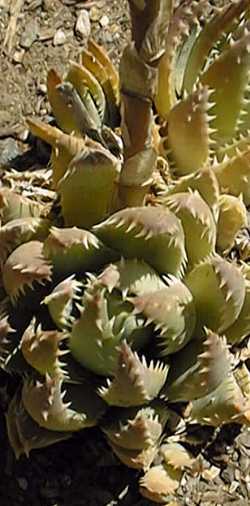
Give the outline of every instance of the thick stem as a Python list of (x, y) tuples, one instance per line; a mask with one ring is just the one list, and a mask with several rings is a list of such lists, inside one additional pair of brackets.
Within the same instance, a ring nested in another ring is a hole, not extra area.
[(124, 162), (119, 180), (115, 208), (120, 208), (143, 205), (146, 196), (152, 182), (152, 176), (157, 156), (153, 143), (153, 114), (152, 107), (157, 85), (159, 60), (164, 52), (167, 26), (172, 9), (172, 0), (128, 0), (130, 8), (132, 27), (132, 43), (125, 48), (121, 61), (120, 68), (121, 95), (122, 136), (124, 144)]

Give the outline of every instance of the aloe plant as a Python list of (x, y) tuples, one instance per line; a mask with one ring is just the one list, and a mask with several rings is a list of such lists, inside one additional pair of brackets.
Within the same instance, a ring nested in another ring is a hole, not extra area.
[[(9, 439), (16, 456), (70, 437), (73, 432), (98, 424), (114, 453), (124, 464), (141, 470), (140, 491), (146, 497), (162, 504), (174, 497), (184, 471), (193, 469), (195, 458), (184, 448), (178, 426), (199, 423), (217, 427), (233, 422), (250, 426), (250, 372), (237, 348), (247, 348), (250, 329), (249, 264), (236, 260), (240, 234), (247, 228), (247, 207), (250, 203), (249, 134), (249, 74), (250, 66), (249, 1), (221, 2), (219, 7), (208, 0), (186, 0), (179, 5), (172, 0), (129, 0), (132, 28), (132, 40), (125, 49), (117, 72), (105, 51), (91, 40), (81, 56), (80, 63), (71, 63), (62, 79), (52, 68), (48, 75), (48, 97), (57, 126), (47, 125), (33, 118), (27, 121), (31, 132), (51, 145), (51, 187), (59, 198), (59, 208), (26, 198), (4, 187), (0, 187), (0, 265), (2, 277), (0, 320), (0, 365), (6, 372), (19, 374), (20, 387), (10, 402), (6, 416)], [(186, 403), (182, 416), (175, 414), (177, 402)], [(244, 252), (250, 246), (245, 239)]]

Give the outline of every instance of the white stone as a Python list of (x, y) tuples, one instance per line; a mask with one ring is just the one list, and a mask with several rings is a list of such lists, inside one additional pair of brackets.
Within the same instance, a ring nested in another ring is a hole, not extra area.
[(89, 14), (87, 10), (81, 10), (78, 15), (75, 27), (75, 33), (83, 38), (87, 38), (90, 36), (91, 30), (91, 24)]
[(61, 29), (59, 29), (55, 32), (53, 40), (53, 45), (56, 46), (62, 45), (64, 44), (66, 40), (66, 36), (63, 30)]
[(107, 15), (103, 15), (100, 20), (100, 23), (102, 27), (104, 27), (108, 26), (109, 22), (109, 19)]
[(42, 83), (41, 82), (38, 86), (38, 90), (41, 94), (46, 95), (47, 91), (47, 87), (46, 84)]

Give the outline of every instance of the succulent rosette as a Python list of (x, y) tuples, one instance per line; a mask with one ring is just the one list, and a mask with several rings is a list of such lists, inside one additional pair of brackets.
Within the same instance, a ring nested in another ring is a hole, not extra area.
[[(10, 402), (6, 416), (8, 435), (16, 457), (67, 438), (74, 432), (98, 425), (116, 456), (126, 465), (144, 471), (140, 480), (141, 494), (155, 502), (164, 503), (174, 496), (184, 470), (194, 468), (195, 457), (183, 447), (177, 424), (203, 424), (217, 427), (229, 423), (250, 424), (250, 372), (242, 350), (249, 349), (250, 317), (250, 277), (248, 264), (241, 261), (240, 234), (247, 231), (247, 209), (250, 204), (250, 58), (250, 1), (221, 2), (219, 7), (208, 0), (186, 0), (179, 5), (172, 0), (129, 0), (133, 39), (124, 50), (118, 73), (103, 48), (90, 40), (78, 63), (71, 63), (62, 79), (52, 68), (48, 75), (48, 96), (56, 127), (33, 118), (28, 120), (30, 131), (51, 146), (51, 187), (59, 204), (26, 197), (4, 186), (0, 187), (0, 264), (2, 280), (0, 310), (0, 365), (9, 374), (15, 373), (20, 379), (19, 388)], [(179, 402), (186, 407), (181, 412), (175, 409)]]

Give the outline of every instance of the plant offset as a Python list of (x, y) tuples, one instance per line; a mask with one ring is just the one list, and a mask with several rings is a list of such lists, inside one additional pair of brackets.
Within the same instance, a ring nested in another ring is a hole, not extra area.
[(49, 71), (47, 85), (49, 102), (55, 119), (53, 126), (34, 119), (28, 119), (30, 131), (51, 146), (51, 188), (55, 193), (55, 200), (49, 204), (22, 196), (6, 186), (0, 187), (0, 260), (2, 281), (0, 315), (0, 364), (5, 371), (20, 378), (19, 387), (9, 404), (6, 419), (9, 439), (17, 458), (21, 455), (70, 437), (73, 432), (98, 425), (116, 456), (126, 465), (141, 470), (140, 491), (146, 497), (162, 504), (174, 498), (184, 471), (195, 472), (197, 461), (185, 444), (185, 431), (195, 424), (217, 427), (233, 422), (250, 426), (250, 345), (250, 267), (247, 261), (250, 255), (247, 222), (250, 195), (250, 0), (217, 3), (207, 0), (186, 0), (179, 6), (172, 0), (129, 0), (132, 28), (132, 41), (124, 50), (118, 74), (104, 50), (91, 40), (77, 63), (70, 63), (63, 80), (53, 69)]

